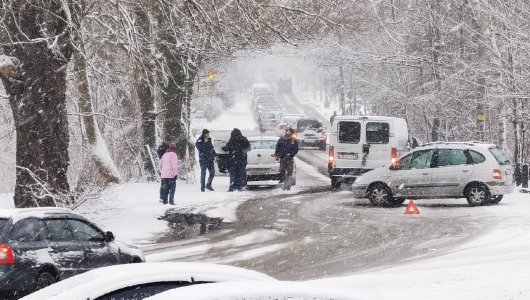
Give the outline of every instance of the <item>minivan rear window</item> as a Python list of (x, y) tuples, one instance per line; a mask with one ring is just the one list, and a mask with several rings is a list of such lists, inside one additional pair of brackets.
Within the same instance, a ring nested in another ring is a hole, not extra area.
[(0, 219), (0, 233), (3, 231), (4, 227), (8, 220), (9, 219)]
[(369, 144), (388, 144), (390, 135), (389, 130), (389, 123), (381, 122), (368, 122), (366, 126), (366, 142)]
[(357, 144), (360, 142), (361, 130), (361, 124), (358, 122), (345, 122), (343, 121), (338, 123), (338, 142), (341, 143), (346, 143)]
[(508, 158), (500, 149), (496, 147), (493, 147), (489, 149), (489, 150), (495, 158), (500, 165), (509, 165), (510, 163), (509, 159)]

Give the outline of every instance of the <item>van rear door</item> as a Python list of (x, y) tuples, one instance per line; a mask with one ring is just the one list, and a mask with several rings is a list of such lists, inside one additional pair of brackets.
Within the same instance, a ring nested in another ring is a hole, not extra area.
[(335, 146), (335, 163), (338, 168), (361, 168), (362, 150), (362, 133), (363, 129), (362, 123), (358, 120), (349, 120), (347, 121), (339, 121), (337, 125), (337, 137), (336, 135), (337, 142)]
[(393, 128), (391, 121), (378, 121), (366, 120), (364, 128), (365, 137), (364, 142), (368, 146), (363, 146), (369, 150), (362, 168), (372, 169), (388, 165), (391, 163), (391, 159), (392, 147), (396, 148), (397, 146), (393, 141), (394, 137), (391, 133), (391, 128)]

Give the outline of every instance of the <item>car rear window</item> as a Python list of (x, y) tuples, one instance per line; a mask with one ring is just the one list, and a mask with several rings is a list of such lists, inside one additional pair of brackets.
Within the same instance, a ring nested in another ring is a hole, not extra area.
[(389, 130), (389, 123), (383, 122), (368, 122), (366, 126), (366, 140), (368, 144), (388, 144), (390, 135)]
[(495, 147), (491, 148), (489, 150), (495, 158), (500, 165), (509, 165), (510, 163), (509, 159), (508, 158), (499, 148)]
[(340, 143), (344, 143), (357, 144), (360, 142), (361, 128), (361, 124), (358, 122), (345, 122), (343, 121), (338, 123), (338, 142)]
[(311, 119), (302, 119), (298, 121), (297, 126), (299, 129), (304, 128), (318, 128), (322, 127), (322, 125), (319, 121)]
[(251, 142), (250, 140), (251, 149), (276, 149), (276, 145), (277, 141), (273, 140), (252, 140)]
[(8, 220), (9, 219), (0, 219), (0, 233), (3, 231), (4, 227)]
[(469, 153), (472, 159), (474, 164), (478, 164), (481, 163), (485, 161), (485, 157), (480, 153), (472, 150), (469, 150)]

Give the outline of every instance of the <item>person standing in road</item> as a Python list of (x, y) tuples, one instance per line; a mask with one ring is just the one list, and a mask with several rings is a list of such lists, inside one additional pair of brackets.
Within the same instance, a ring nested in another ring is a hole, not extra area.
[(294, 169), (294, 158), (298, 151), (298, 142), (296, 138), (295, 131), (291, 127), (287, 127), (285, 131), (285, 136), (280, 137), (276, 145), (276, 149), (273, 156), (280, 159), (280, 179), (279, 183), (284, 183), (283, 190), (290, 190), (290, 188), (293, 184), (294, 180), (292, 176)]
[(240, 130), (235, 127), (231, 133), (231, 137), (227, 143), (222, 149), (229, 153), (229, 160), (228, 162), (230, 178), (230, 186), (228, 191), (231, 192), (235, 190), (242, 191), (246, 188), (246, 178), (247, 152), (250, 151), (250, 143), (247, 138), (243, 136)]
[[(215, 160), (217, 156), (208, 129), (203, 129), (202, 133), (198, 140), (196, 141), (195, 145), (199, 153), (199, 161), (201, 172), (201, 192), (205, 192), (205, 188), (211, 191), (215, 191), (212, 187), (212, 182), (215, 175)], [(205, 182), (206, 178), (206, 170), (208, 170), (209, 175), (207, 183)]]
[(176, 143), (172, 143), (168, 145), (168, 149), (163, 155), (160, 161), (159, 165), (159, 169), (161, 176), (162, 183), (161, 184), (161, 193), (160, 191), (161, 199), (163, 204), (167, 204), (169, 202), (170, 205), (174, 205), (174, 198), (176, 186), (176, 180), (179, 174), (179, 162), (178, 157), (176, 153)]

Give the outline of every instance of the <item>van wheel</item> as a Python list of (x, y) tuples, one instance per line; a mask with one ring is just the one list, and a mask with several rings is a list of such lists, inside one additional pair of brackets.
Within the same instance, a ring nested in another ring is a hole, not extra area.
[(51, 274), (45, 271), (39, 274), (36, 281), (35, 289), (38, 290), (39, 290), (55, 283), (56, 281), (55, 277)]
[(466, 197), (468, 202), (470, 206), (478, 206), (490, 204), (492, 199), (489, 190), (484, 185), (480, 184), (474, 184), (470, 186), (469, 186), (466, 191)]
[(370, 202), (373, 206), (377, 206), (388, 207), (395, 205), (396, 201), (392, 196), (392, 192), (391, 191), (386, 185), (379, 183), (377, 183), (370, 187), (368, 194), (368, 198)]
[(339, 181), (339, 178), (335, 177), (331, 177), (331, 187), (332, 191), (336, 191), (336, 190), (340, 189), (341, 185), (341, 181)]
[(491, 197), (490, 204), (494, 204), (494, 205), (499, 203), (503, 198), (503, 195), (499, 195)]

